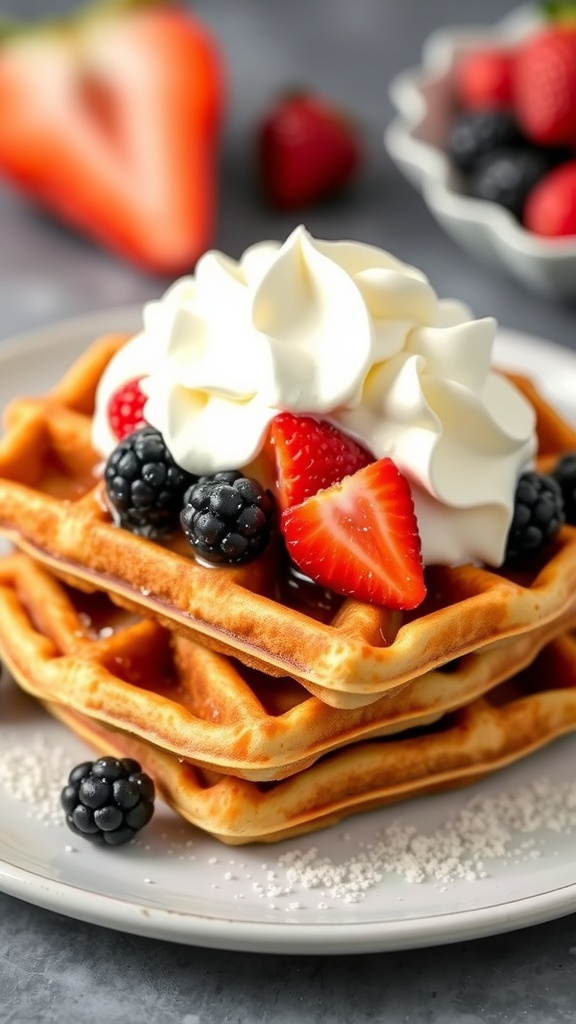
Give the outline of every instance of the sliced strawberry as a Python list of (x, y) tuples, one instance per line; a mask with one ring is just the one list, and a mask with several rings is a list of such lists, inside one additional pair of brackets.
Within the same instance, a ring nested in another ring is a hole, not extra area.
[(111, 429), (116, 438), (120, 441), (136, 430), (146, 425), (143, 412), (147, 398), (140, 388), (140, 382), (144, 377), (138, 377), (132, 379), (124, 384), (112, 394), (108, 402), (107, 411), (108, 418)]
[(0, 51), (0, 174), (31, 199), (72, 227), (150, 272), (172, 276), (189, 271), (212, 241), (217, 203), (217, 166), (221, 117), (224, 107), (224, 67), (217, 42), (192, 13), (177, 4), (118, 1), (110, 3), (95, 2), (94, 7), (32, 28), (6, 32)]
[(327, 489), (284, 511), (281, 520), (281, 527), (289, 554), (294, 563), (314, 581), (340, 594), (394, 609), (412, 609), (421, 603), (426, 593), (420, 550), (420, 539), (409, 485), (390, 458), (382, 458)]
[(326, 488), (374, 461), (373, 456), (351, 438), (326, 421), (320, 421), (310, 416), (298, 416), (285, 412), (275, 417), (271, 425), (269, 438), (276, 464), (277, 498), (280, 508), (284, 509), (301, 502), (321, 489)]

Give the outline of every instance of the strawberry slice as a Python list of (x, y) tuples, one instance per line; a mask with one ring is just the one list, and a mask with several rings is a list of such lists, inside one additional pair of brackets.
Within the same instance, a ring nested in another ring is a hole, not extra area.
[(182, 7), (143, 0), (117, 0), (113, 3), (95, 3), (93, 8), (29, 29), (16, 27), (2, 38), (0, 55), (0, 175), (29, 198), (78, 231), (149, 272), (171, 276), (188, 271), (212, 241), (217, 203), (217, 167), (220, 126), (224, 105), (224, 67), (219, 47), (202, 23)]
[(276, 464), (277, 498), (281, 510), (298, 504), (321, 489), (326, 488), (374, 461), (373, 456), (351, 438), (326, 421), (320, 421), (310, 416), (297, 416), (284, 411), (275, 417), (271, 425), (269, 438)]
[(143, 412), (148, 397), (140, 389), (140, 382), (144, 377), (138, 377), (130, 380), (124, 384), (113, 393), (108, 401), (107, 412), (109, 423), (112, 431), (119, 442), (136, 430), (146, 425)]
[(409, 484), (389, 458), (383, 458), (361, 469), (351, 476), (284, 511), (281, 518), (281, 527), (289, 555), (298, 568), (316, 582), (340, 594), (393, 609), (412, 609), (421, 603), (426, 593), (418, 530)]

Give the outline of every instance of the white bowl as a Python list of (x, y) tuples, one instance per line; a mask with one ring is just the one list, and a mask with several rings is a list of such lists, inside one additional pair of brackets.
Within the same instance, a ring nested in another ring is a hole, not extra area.
[(539, 26), (541, 19), (533, 7), (521, 7), (496, 25), (487, 28), (454, 26), (438, 30), (429, 37), (423, 48), (421, 65), (398, 75), (390, 84), (390, 96), (398, 115), (386, 129), (384, 141), (389, 154), (408, 179), (420, 190), (429, 209), (448, 234), (470, 253), (514, 276), (531, 290), (559, 299), (576, 299), (576, 238), (544, 239), (526, 231), (508, 211), (492, 202), (469, 197), (459, 192), (459, 173), (452, 167), (445, 151), (453, 110), (453, 70), (457, 57), (464, 52), (496, 44), (515, 43)]

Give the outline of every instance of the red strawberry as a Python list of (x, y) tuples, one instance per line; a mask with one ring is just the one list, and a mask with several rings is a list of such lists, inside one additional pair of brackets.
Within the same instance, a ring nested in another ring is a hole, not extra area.
[(271, 425), (269, 438), (276, 464), (276, 482), (278, 503), (281, 509), (300, 503), (321, 489), (328, 487), (373, 461), (373, 456), (351, 438), (326, 421), (321, 421), (309, 416), (298, 416), (285, 412), (276, 416)]
[(281, 208), (292, 208), (312, 204), (348, 184), (360, 165), (361, 149), (357, 132), (352, 123), (326, 101), (313, 95), (303, 94), (282, 97), (269, 112), (260, 127), (258, 139), (258, 160), (261, 182), (266, 195), (270, 202)]
[(559, 25), (547, 29), (531, 37), (519, 47), (514, 66), (514, 81), (515, 109), (519, 124), (526, 136), (536, 143), (543, 145), (576, 145), (576, 27), (572, 25)]
[(409, 484), (390, 459), (383, 457), (329, 488), (284, 511), (281, 518), (281, 527), (290, 557), (303, 572), (318, 583), (338, 593), (390, 608), (411, 609), (420, 604), (425, 595), (425, 588), (418, 530)]
[(457, 100), (466, 109), (494, 109), (511, 108), (513, 103), (513, 68), (515, 51), (502, 49), (473, 51), (462, 57), (455, 69), (455, 88)]
[(140, 387), (140, 382), (144, 377), (138, 377), (127, 382), (114, 392), (108, 401), (107, 410), (108, 419), (112, 432), (119, 441), (146, 424), (143, 414), (143, 410), (147, 399)]
[(527, 229), (539, 235), (553, 237), (576, 235), (576, 159), (561, 165), (554, 169), (538, 182), (528, 196), (523, 213), (524, 224)]
[(124, 0), (113, 4), (96, 4), (93, 12), (84, 11), (65, 22), (47, 22), (31, 31), (19, 30), (3, 39), (0, 51), (0, 173), (32, 199), (75, 228), (129, 260), (153, 272), (171, 275), (188, 270), (212, 240), (217, 176), (215, 172), (222, 101), (222, 73), (218, 49), (200, 22), (191, 14), (174, 6)]

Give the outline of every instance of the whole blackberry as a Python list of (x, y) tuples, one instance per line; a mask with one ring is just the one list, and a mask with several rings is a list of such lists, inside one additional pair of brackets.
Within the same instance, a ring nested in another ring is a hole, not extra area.
[(552, 478), (559, 484), (563, 498), (565, 518), (566, 522), (572, 525), (576, 525), (576, 451), (563, 455), (557, 462), (551, 474)]
[(503, 110), (465, 111), (456, 116), (452, 124), (448, 142), (449, 154), (456, 165), (464, 172), (469, 172), (481, 157), (503, 147), (520, 146), (525, 141), (513, 113)]
[(564, 520), (564, 512), (561, 489), (558, 483), (550, 477), (530, 470), (520, 476), (516, 489), (514, 513), (507, 540), (505, 561), (518, 560), (536, 554), (555, 538)]
[(122, 440), (108, 458), (104, 472), (107, 499), (120, 526), (140, 535), (151, 538), (159, 537), (176, 529), (184, 493), (196, 478), (175, 463), (165, 444), (161, 434), (150, 425), (137, 430)]
[(225, 471), (209, 476), (202, 476), (189, 488), (184, 497), (184, 505), (180, 517), (182, 527), (196, 553), (208, 562), (238, 564), (250, 561), (264, 549), (270, 540), (274, 518), (274, 503), (271, 493), (263, 489), (257, 481), (236, 471)]
[(502, 148), (482, 157), (474, 167), (468, 180), (468, 193), (475, 197), (494, 202), (507, 209), (517, 218), (521, 219), (525, 203), (529, 193), (549, 169), (549, 162), (545, 154), (535, 149), (525, 148), (520, 149)]
[(155, 788), (152, 779), (142, 771), (139, 762), (128, 758), (118, 760), (108, 755), (95, 761), (86, 761), (75, 767), (70, 773), (67, 784), (61, 792), (61, 803), (66, 813), (66, 823), (73, 833), (96, 844), (116, 846), (126, 843), (151, 820), (154, 809)]

